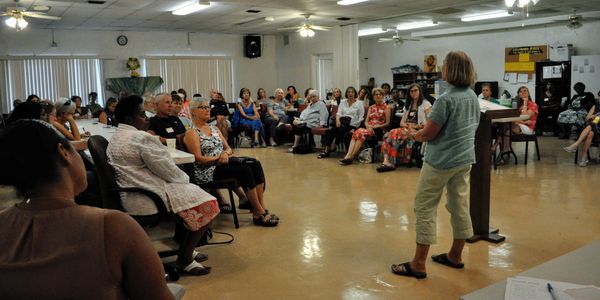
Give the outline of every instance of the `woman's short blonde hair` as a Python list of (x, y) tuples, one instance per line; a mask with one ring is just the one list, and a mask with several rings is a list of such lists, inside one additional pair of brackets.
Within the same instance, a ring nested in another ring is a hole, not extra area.
[(373, 95), (377, 92), (381, 94), (382, 96), (386, 94), (385, 93), (383, 89), (379, 87), (375, 87), (377, 88), (373, 88), (371, 94), (372, 95)]
[(282, 88), (277, 88), (276, 90), (275, 88), (274, 95), (275, 95), (279, 92), (283, 93), (285, 96), (285, 93)]
[(465, 52), (461, 51), (452, 51), (445, 56), (443, 68), (445, 68), (445, 81), (454, 86), (459, 87), (467, 87), (472, 86), (475, 80), (475, 75), (474, 66), (471, 59)]

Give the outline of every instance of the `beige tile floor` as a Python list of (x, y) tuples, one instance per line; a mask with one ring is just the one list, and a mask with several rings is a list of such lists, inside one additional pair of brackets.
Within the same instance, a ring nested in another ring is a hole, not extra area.
[[(542, 161), (531, 160), (534, 152), (531, 148), (528, 166), (522, 164), (524, 147), (516, 146), (521, 163), (501, 167), (492, 174), (492, 202), (491, 225), (498, 227), (507, 238), (501, 245), (482, 242), (467, 245), (464, 254), (465, 270), (455, 270), (432, 263), (428, 263), (428, 279), (419, 280), (391, 275), (389, 265), (410, 260), (414, 249), (414, 218), (412, 206), (419, 169), (400, 168), (391, 173), (379, 174), (375, 171), (376, 164), (339, 166), (336, 157), (318, 161), (316, 154), (302, 155), (289, 155), (284, 147), (261, 149), (240, 149), (237, 154), (254, 156), (262, 161), (267, 175), (266, 201), (269, 209), (281, 216), (281, 224), (275, 228), (263, 228), (252, 225), (249, 214), (240, 211), (241, 228), (235, 229), (229, 215), (219, 216), (214, 223), (215, 229), (235, 234), (235, 241), (229, 245), (206, 246), (199, 249), (211, 256), (206, 264), (213, 267), (211, 275), (198, 277), (184, 277), (178, 282), (187, 288), (186, 299), (452, 299), (513, 275), (582, 246), (600, 238), (600, 199), (598, 191), (600, 165), (592, 164), (584, 169), (573, 164), (573, 156), (559, 149), (566, 143), (553, 138), (541, 138)], [(440, 205), (438, 228), (439, 244), (432, 247), (431, 253), (445, 252), (451, 240), (448, 212)]]
[[(262, 228), (251, 225), (249, 214), (241, 215), (241, 229), (234, 229), (229, 216), (219, 217), (214, 227), (235, 234), (234, 244), (223, 246), (208, 246), (200, 249), (211, 256), (207, 264), (214, 268), (210, 275), (196, 278), (186, 277), (178, 281), (186, 287), (188, 298), (227, 299), (452, 299), (513, 275), (600, 238), (600, 203), (597, 186), (600, 166), (593, 164), (584, 169), (572, 164), (573, 156), (559, 149), (565, 143), (554, 138), (541, 138), (542, 161), (531, 160), (533, 153), (532, 149), (527, 167), (521, 163), (525, 148), (516, 146), (521, 164), (503, 166), (492, 174), (492, 203), (491, 224), (499, 228), (508, 239), (499, 245), (483, 242), (467, 245), (464, 254), (465, 270), (455, 270), (432, 263), (428, 264), (428, 279), (419, 280), (392, 275), (389, 270), (390, 264), (410, 260), (414, 250), (414, 217), (412, 209), (419, 169), (400, 168), (391, 173), (379, 174), (375, 171), (376, 164), (339, 166), (336, 157), (318, 161), (314, 155), (294, 155), (286, 153), (284, 147), (263, 149), (240, 149), (238, 154), (255, 156), (261, 160), (266, 171), (268, 183), (266, 198), (269, 208), (280, 216), (281, 224), (276, 228)], [(432, 247), (432, 254), (446, 251), (451, 239), (448, 213), (440, 205), (438, 228), (439, 244)]]

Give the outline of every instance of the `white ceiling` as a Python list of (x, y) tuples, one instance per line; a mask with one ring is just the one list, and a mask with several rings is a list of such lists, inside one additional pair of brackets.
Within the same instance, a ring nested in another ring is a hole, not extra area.
[[(171, 14), (171, 10), (193, 1), (187, 0), (108, 0), (103, 4), (91, 4), (83, 0), (50, 1), (46, 0), (21, 0), (18, 5), (31, 11), (35, 5), (42, 5), (50, 7), (47, 14), (63, 18), (57, 21), (27, 18), (32, 27), (41, 28), (92, 30), (160, 30), (198, 32), (274, 34), (280, 32), (277, 28), (297, 26), (303, 22), (302, 13), (312, 13), (311, 21), (316, 25), (330, 26), (360, 23), (360, 28), (381, 27), (394, 27), (399, 23), (430, 19), (437, 20), (440, 24), (435, 28), (444, 28), (500, 22), (517, 21), (524, 17), (520, 9), (512, 17), (500, 19), (465, 23), (460, 23), (460, 17), (467, 14), (496, 10), (504, 8), (504, 0), (422, 0), (418, 1), (396, 0), (374, 0), (350, 6), (340, 6), (336, 4), (337, 0), (214, 0), (210, 8), (187, 16), (176, 16)], [(600, 10), (600, 0), (541, 0), (538, 4), (530, 9), (530, 18), (561, 16), (557, 21), (562, 20), (576, 8), (582, 13)], [(0, 9), (15, 6), (14, 0), (0, 0)], [(268, 22), (263, 19), (268, 16), (274, 17), (276, 21)], [(350, 21), (338, 21), (337, 17), (350, 17)], [(249, 9), (261, 10), (259, 13), (247, 13)]]

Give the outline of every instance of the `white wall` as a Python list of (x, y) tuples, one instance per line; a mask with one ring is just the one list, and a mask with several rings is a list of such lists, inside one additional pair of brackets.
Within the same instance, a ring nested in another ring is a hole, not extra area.
[(358, 86), (358, 52), (357, 25), (352, 25), (343, 27), (336, 26), (329, 31), (316, 31), (315, 37), (309, 38), (304, 38), (296, 33), (289, 33), (289, 45), (283, 45), (283, 35), (276, 36), (276, 42), (278, 85), (284, 89), (289, 85), (295, 85), (299, 92), (303, 93), (305, 89), (316, 86), (316, 72), (314, 69), (314, 56), (320, 54), (333, 54), (333, 81), (334, 87), (339, 87), (343, 90), (348, 86)]
[[(128, 57), (161, 56), (224, 56), (233, 58), (233, 95), (237, 95), (242, 86), (250, 88), (254, 94), (259, 87), (264, 87), (269, 93), (277, 87), (277, 77), (275, 47), (275, 36), (263, 36), (262, 43), (262, 57), (251, 59), (245, 58), (243, 54), (243, 35), (235, 35), (194, 33), (190, 35), (191, 47), (187, 47), (187, 34), (183, 32), (162, 32), (158, 31), (146, 32), (127, 31), (123, 32), (109, 31), (89, 31), (59, 30), (55, 31), (55, 40), (58, 44), (58, 48), (51, 48), (51, 31), (38, 29), (30, 27), (20, 32), (11, 31), (5, 26), (0, 26), (0, 56), (27, 56), (36, 55), (45, 56), (49, 55), (68, 56), (90, 56), (103, 58), (103, 70), (105, 78), (116, 77), (127, 77), (129, 73), (124, 66)], [(116, 42), (116, 37), (122, 34), (128, 37), (129, 43), (125, 46), (119, 46)], [(202, 95), (207, 95), (209, 91), (199, 91)], [(198, 91), (188, 91), (188, 93), (194, 93)]]
[[(470, 55), (475, 65), (479, 81), (498, 81), (500, 92), (506, 88), (514, 97), (519, 84), (512, 85), (503, 81), (504, 67), (504, 51), (506, 47), (552, 44), (559, 42), (570, 43), (574, 45), (576, 55), (600, 54), (600, 40), (598, 33), (600, 29), (600, 22), (587, 21), (582, 28), (574, 32), (563, 26), (550, 26), (543, 28), (505, 31), (432, 38), (423, 38), (419, 41), (409, 41), (397, 47), (390, 43), (378, 43), (376, 39), (361, 38), (360, 43), (360, 83), (365, 85), (370, 77), (375, 77), (377, 86), (386, 81), (392, 84), (392, 74), (390, 68), (406, 64), (417, 65), (422, 68), (424, 55), (429, 54), (437, 54), (440, 66), (445, 55), (451, 50), (462, 50)], [(534, 80), (527, 84), (533, 95), (535, 79)]]

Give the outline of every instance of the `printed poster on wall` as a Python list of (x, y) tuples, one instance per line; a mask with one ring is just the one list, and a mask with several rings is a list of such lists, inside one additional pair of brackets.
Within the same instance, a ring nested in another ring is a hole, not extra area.
[(512, 73), (510, 72), (528, 74), (528, 78), (531, 79), (535, 73), (535, 63), (542, 61), (548, 58), (548, 45), (541, 45), (539, 46), (533, 46), (513, 47), (505, 48), (505, 73)]
[(425, 73), (436, 72), (438, 72), (437, 61), (437, 56), (435, 55), (425, 55), (424, 60), (424, 65), (423, 69)]

